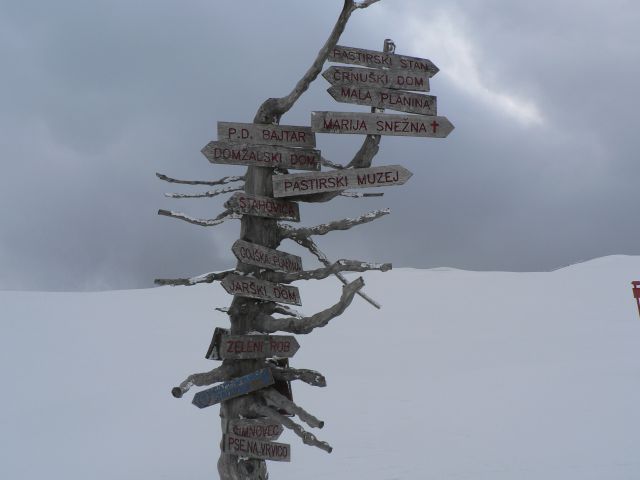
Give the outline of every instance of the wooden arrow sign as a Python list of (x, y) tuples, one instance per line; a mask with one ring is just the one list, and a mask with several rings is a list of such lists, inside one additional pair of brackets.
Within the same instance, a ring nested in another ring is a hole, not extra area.
[(355, 104), (419, 114), (426, 115), (437, 115), (436, 97), (432, 96), (381, 88), (347, 85), (336, 85), (331, 87), (327, 91), (338, 102)]
[(204, 147), (201, 151), (210, 162), (216, 164), (228, 164), (292, 169), (303, 170), (321, 170), (321, 154), (319, 150), (311, 149), (304, 149), (271, 145), (238, 144), (222, 141), (212, 141)]
[(276, 461), (281, 461), (290, 462), (290, 445), (281, 443), (270, 442), (254, 439), (238, 437), (230, 434), (224, 434), (222, 450), (225, 453), (245, 457)]
[(220, 357), (223, 359), (252, 359), (276, 357), (285, 358), (289, 358), (293, 357), (300, 347), (294, 336), (250, 335), (230, 335), (228, 336), (223, 336), (220, 347)]
[(385, 114), (355, 113), (347, 112), (325, 112), (312, 112), (311, 117), (312, 128), (315, 132), (341, 134), (363, 134), (401, 136), (428, 137), (443, 138), (449, 135), (454, 127), (445, 116), (428, 116)]
[(300, 222), (299, 205), (293, 202), (278, 200), (268, 197), (250, 195), (245, 193), (237, 192), (227, 200), (224, 206), (236, 213), (296, 222)]
[(284, 146), (301, 147), (315, 147), (315, 136), (309, 127), (278, 125), (267, 125), (247, 123), (218, 122), (218, 139), (229, 142), (244, 144), (283, 145)]
[(355, 188), (365, 188), (402, 185), (412, 176), (411, 172), (399, 165), (393, 165), (363, 169), (348, 169), (325, 172), (317, 172), (300, 174), (276, 175), (272, 177), (274, 196), (281, 197), (336, 191)]
[(434, 76), (439, 70), (430, 60), (415, 57), (405, 56), (369, 50), (340, 46), (336, 45), (329, 53), (328, 60), (331, 62), (351, 64), (375, 68), (387, 68), (397, 70), (405, 70), (422, 73), (430, 77)]
[(275, 421), (269, 420), (265, 418), (259, 418), (257, 419), (230, 419), (226, 420), (226, 433), (230, 434), (236, 437), (250, 438), (273, 441), (278, 439), (283, 432), (284, 429), (282, 425)]
[(247, 394), (274, 384), (274, 380), (270, 368), (264, 368), (250, 374), (225, 382), (203, 391), (196, 393), (192, 401), (194, 405), (201, 409), (239, 396)]
[(296, 287), (274, 283), (249, 277), (234, 274), (230, 274), (225, 277), (221, 283), (223, 287), (229, 294), (258, 299), (282, 303), (297, 305), (301, 305), (299, 291)]
[(303, 270), (301, 257), (276, 250), (270, 249), (266, 247), (241, 240), (237, 240), (232, 247), (232, 251), (238, 260), (246, 264), (286, 273), (295, 273)]
[(385, 88), (400, 90), (409, 90), (426, 92), (430, 91), (429, 78), (426, 74), (416, 74), (405, 71), (374, 69), (353, 67), (332, 66), (322, 73), (323, 77), (333, 85), (357, 85), (370, 87)]

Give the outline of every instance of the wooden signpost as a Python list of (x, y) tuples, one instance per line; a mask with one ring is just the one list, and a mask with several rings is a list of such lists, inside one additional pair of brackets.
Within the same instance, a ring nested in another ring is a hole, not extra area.
[(287, 273), (294, 273), (303, 271), (301, 257), (277, 250), (267, 248), (260, 245), (241, 240), (237, 240), (232, 247), (232, 251), (238, 260), (246, 264), (256, 266), (275, 271)]
[(341, 134), (382, 135), (444, 138), (450, 134), (454, 127), (445, 116), (429, 116), (363, 113), (315, 111), (311, 115), (311, 124), (314, 132)]
[(289, 358), (293, 357), (300, 347), (295, 337), (291, 336), (259, 335), (230, 335), (221, 337), (220, 356), (223, 359), (252, 359), (277, 357), (282, 358)]
[(269, 442), (256, 439), (239, 437), (229, 434), (224, 434), (222, 445), (223, 452), (243, 457), (247, 457), (275, 461), (279, 461), (290, 462), (291, 455), (290, 445), (282, 443)]
[(226, 276), (221, 283), (223, 287), (229, 294), (251, 298), (296, 305), (301, 305), (299, 290), (295, 287), (287, 285), (278, 284), (250, 277), (232, 274)]
[(269, 145), (238, 144), (224, 141), (212, 141), (203, 148), (202, 152), (211, 163), (218, 164), (228, 164), (304, 170), (321, 170), (321, 154), (319, 150)]
[(274, 197), (282, 197), (345, 190), (345, 189), (378, 187), (398, 185), (402, 185), (412, 176), (411, 172), (399, 165), (386, 166), (363, 169), (352, 169), (336, 170), (329, 172), (319, 172), (299, 174), (276, 175), (272, 177)]
[(309, 127), (278, 125), (262, 125), (251, 123), (242, 123), (218, 122), (218, 139), (230, 142), (244, 144), (253, 144), (276, 145), (299, 147), (315, 147), (316, 143), (315, 135)]
[(414, 57), (397, 55), (395, 54), (363, 49), (336, 45), (333, 49), (330, 50), (328, 60), (332, 62), (350, 64), (376, 68), (386, 68), (396, 70), (406, 70), (424, 74), (432, 78), (439, 70), (430, 60)]
[(354, 85), (334, 85), (327, 90), (330, 95), (338, 102), (362, 105), (378, 108), (390, 109), (410, 113), (426, 115), (437, 115), (436, 97), (433, 96), (382, 88), (369, 87)]
[(296, 203), (274, 199), (269, 197), (264, 197), (237, 192), (225, 203), (225, 207), (238, 214), (242, 214), (298, 222), (300, 221), (299, 207)]
[(274, 441), (278, 439), (284, 431), (284, 427), (279, 423), (275, 421), (262, 418), (256, 419), (231, 419), (226, 421), (225, 433), (232, 435), (236, 437), (250, 438), (262, 440)]
[(355, 67), (332, 66), (323, 72), (322, 76), (333, 85), (350, 85), (416, 91), (429, 92), (430, 88), (428, 75), (406, 71), (374, 69)]
[(205, 408), (216, 404), (269, 386), (275, 384), (270, 368), (264, 368), (247, 375), (222, 383), (206, 390), (201, 391), (195, 394), (192, 403), (199, 408)]

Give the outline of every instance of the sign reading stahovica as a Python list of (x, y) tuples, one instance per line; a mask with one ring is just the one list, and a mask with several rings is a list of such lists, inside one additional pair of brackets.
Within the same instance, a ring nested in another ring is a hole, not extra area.
[(409, 90), (426, 92), (430, 91), (429, 78), (426, 74), (415, 74), (411, 72), (353, 67), (332, 66), (322, 73), (323, 77), (333, 85), (357, 85), (370, 87), (387, 88), (399, 90)]
[(238, 144), (230, 142), (218, 141), (212, 141), (203, 148), (202, 152), (211, 163), (218, 164), (228, 164), (292, 169), (305, 170), (320, 170), (321, 164), (321, 154), (319, 150), (269, 145)]
[(246, 297), (276, 302), (291, 304), (301, 306), (299, 291), (296, 287), (286, 285), (278, 284), (246, 276), (230, 274), (225, 277), (221, 283), (223, 287), (229, 294)]
[(279, 145), (297, 147), (315, 147), (315, 136), (309, 127), (278, 125), (269, 125), (246, 123), (218, 122), (218, 139), (235, 143), (252, 144)]
[(413, 175), (410, 171), (399, 165), (392, 165), (362, 169), (347, 169), (324, 172), (318, 172), (299, 174), (276, 175), (272, 177), (274, 197), (283, 197), (344, 190), (354, 188), (365, 188), (402, 185)]
[(415, 57), (405, 56), (382, 52), (336, 45), (330, 52), (328, 57), (328, 61), (332, 62), (358, 65), (368, 67), (411, 71), (415, 73), (422, 73), (430, 77), (434, 76), (439, 70), (430, 60)]
[(206, 390), (201, 391), (195, 394), (192, 403), (199, 408), (205, 408), (216, 404), (269, 386), (275, 383), (270, 368), (264, 368), (250, 374), (222, 383)]
[(231, 209), (234, 213), (285, 220), (296, 222), (300, 222), (299, 205), (293, 202), (278, 200), (268, 197), (256, 196), (244, 193), (237, 192), (227, 200), (224, 204), (226, 208)]
[(311, 113), (311, 122), (314, 132), (341, 134), (381, 135), (400, 136), (429, 137), (443, 138), (449, 135), (454, 128), (447, 118), (442, 116), (429, 116), (364, 113), (316, 111)]

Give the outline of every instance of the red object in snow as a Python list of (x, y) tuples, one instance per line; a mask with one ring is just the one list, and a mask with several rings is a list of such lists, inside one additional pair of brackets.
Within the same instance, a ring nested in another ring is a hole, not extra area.
[(640, 315), (640, 281), (632, 281), (633, 291), (634, 298), (636, 299), (638, 307), (638, 311)]

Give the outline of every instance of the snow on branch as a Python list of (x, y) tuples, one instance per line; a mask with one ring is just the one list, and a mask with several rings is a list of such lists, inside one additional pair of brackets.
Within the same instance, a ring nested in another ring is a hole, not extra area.
[(246, 178), (243, 176), (227, 176), (215, 181), (200, 181), (180, 180), (172, 178), (160, 173), (156, 173), (156, 176), (161, 180), (171, 183), (183, 184), (188, 185), (198, 185), (215, 186), (222, 185), (239, 181), (242, 181)]
[(301, 238), (309, 237), (313, 235), (324, 235), (332, 231), (341, 230), (347, 230), (355, 226), (368, 223), (389, 214), (392, 210), (388, 209), (376, 210), (368, 213), (354, 219), (348, 218), (312, 227), (293, 228), (287, 225), (279, 225), (281, 239), (290, 239), (297, 241)]
[[(228, 275), (234, 273), (233, 269), (228, 271), (218, 272), (212, 272), (189, 278), (169, 279), (154, 279), (154, 284), (161, 286), (191, 286), (202, 283), (212, 283), (215, 281), (221, 281)], [(217, 308), (215, 309), (227, 313), (228, 309), (224, 310)]]
[(381, 0), (364, 0), (366, 1), (358, 2), (354, 2), (354, 4), (355, 8), (360, 9), (366, 8), (376, 3)]
[(228, 187), (195, 194), (168, 193), (165, 193), (165, 197), (177, 199), (207, 198), (214, 197), (223, 194), (244, 190), (244, 185), (237, 187)]
[(362, 198), (381, 197), (385, 194), (381, 192), (379, 193), (366, 193), (360, 192), (342, 191), (341, 193), (340, 191), (340, 196), (351, 198)]
[(309, 432), (289, 418), (283, 415), (273, 408), (263, 405), (259, 405), (252, 408), (254, 413), (268, 418), (279, 423), (292, 431), (301, 438), (304, 444), (322, 449), (328, 453), (332, 452), (333, 448), (326, 442), (318, 440), (313, 434)]
[(318, 419), (272, 388), (268, 388), (260, 391), (262, 397), (268, 405), (285, 411), (298, 416), (299, 418), (310, 426), (316, 428), (321, 428), (324, 426), (324, 422)]
[(305, 369), (297, 369), (289, 367), (281, 367), (272, 362), (269, 362), (269, 366), (275, 379), (278, 380), (290, 382), (296, 380), (300, 380), (310, 385), (320, 387), (326, 387), (326, 380), (324, 376), (316, 371)]
[(205, 373), (199, 373), (191, 375), (177, 387), (172, 389), (172, 395), (177, 398), (180, 398), (194, 386), (208, 386), (219, 382), (223, 382), (231, 379), (235, 371), (235, 367), (229, 364), (223, 364), (215, 369)]
[(158, 211), (158, 215), (166, 216), (182, 220), (192, 224), (210, 227), (219, 225), (230, 219), (236, 219), (241, 218), (241, 216), (233, 213), (229, 208), (213, 219), (196, 219), (185, 214), (161, 209)]
[(278, 283), (288, 283), (299, 280), (324, 279), (331, 275), (342, 272), (362, 272), (374, 270), (385, 272), (391, 269), (392, 265), (388, 263), (381, 264), (364, 262), (356, 260), (347, 260), (341, 259), (326, 267), (313, 270), (294, 273), (289, 273), (269, 272), (269, 280)]
[(342, 314), (351, 303), (355, 295), (364, 285), (364, 281), (361, 277), (343, 287), (343, 291), (340, 300), (334, 305), (324, 310), (309, 317), (297, 318), (288, 317), (282, 318), (276, 318), (271, 316), (265, 315), (258, 316), (254, 321), (254, 329), (263, 333), (273, 333), (277, 331), (282, 331), (295, 334), (307, 334), (311, 332), (316, 328), (324, 327), (334, 318)]

